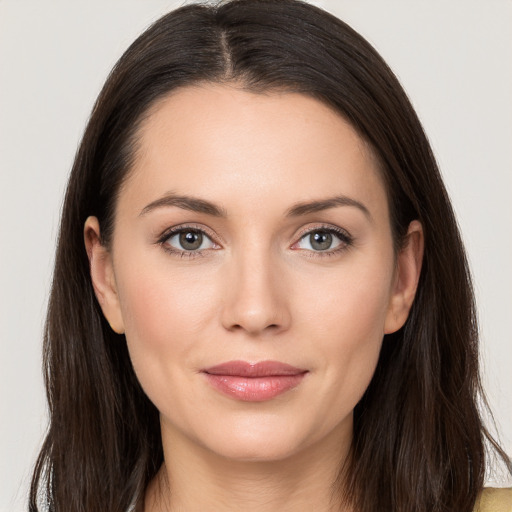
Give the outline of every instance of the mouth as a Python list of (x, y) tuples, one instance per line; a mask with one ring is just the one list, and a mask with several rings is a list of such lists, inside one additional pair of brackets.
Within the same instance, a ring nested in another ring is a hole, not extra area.
[(229, 361), (203, 370), (202, 372), (214, 389), (232, 398), (243, 401), (259, 402), (270, 400), (298, 386), (309, 371), (276, 361), (263, 361), (255, 364), (242, 361)]

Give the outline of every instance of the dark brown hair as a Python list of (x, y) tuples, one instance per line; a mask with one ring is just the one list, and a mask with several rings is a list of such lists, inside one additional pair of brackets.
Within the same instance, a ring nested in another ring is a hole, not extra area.
[(44, 367), (50, 414), (49, 430), (35, 468), (30, 495), (30, 511), (45, 509), (57, 512), (126, 512), (133, 499), (142, 504), (145, 488), (163, 462), (158, 411), (143, 392), (135, 376), (123, 337), (114, 333), (105, 320), (93, 292), (83, 240), (83, 223), (90, 214), (99, 217), (103, 243), (108, 246), (112, 235), (116, 197), (132, 163), (138, 126), (154, 102), (177, 88), (200, 82), (231, 83), (252, 92), (293, 91), (315, 97), (343, 115), (369, 144), (378, 158), (387, 189), (395, 244), (398, 248), (410, 222), (417, 218), (423, 225), (426, 247), (417, 295), (405, 327), (385, 337), (378, 365), (370, 385), (354, 412), (354, 436), (350, 460), (338, 485), (343, 495), (360, 512), (381, 511), (412, 512), (471, 511), (484, 480), (486, 441), (511, 469), (509, 461), (485, 429), (479, 413), (479, 401), (483, 395), (479, 379), (476, 314), (468, 267), (454, 215), (430, 147), (417, 116), (395, 76), (370, 44), (343, 22), (320, 9), (297, 0), (233, 0), (214, 5), (188, 5), (160, 18), (131, 45), (112, 71), (94, 107), (71, 172), (63, 210), (44, 343)]

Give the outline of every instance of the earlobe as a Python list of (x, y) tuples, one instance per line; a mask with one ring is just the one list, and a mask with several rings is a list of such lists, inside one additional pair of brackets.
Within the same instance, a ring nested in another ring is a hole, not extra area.
[(396, 268), (396, 272), (394, 281), (384, 328), (384, 334), (389, 334), (397, 331), (405, 324), (414, 300), (421, 271), (424, 248), (424, 236), (422, 226), (419, 221), (415, 220), (410, 223), (406, 237), (405, 244), (397, 256)]
[(108, 250), (101, 242), (99, 220), (95, 217), (89, 216), (84, 225), (84, 241), (89, 261), (91, 279), (95, 294), (105, 317), (114, 331), (119, 334), (124, 333), (124, 325), (116, 285), (111, 254)]

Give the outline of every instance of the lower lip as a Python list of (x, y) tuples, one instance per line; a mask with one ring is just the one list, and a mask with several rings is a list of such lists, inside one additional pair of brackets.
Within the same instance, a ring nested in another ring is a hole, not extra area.
[(270, 400), (298, 386), (306, 374), (304, 373), (280, 376), (246, 377), (227, 375), (216, 375), (205, 373), (209, 382), (215, 389), (233, 398), (244, 401), (259, 402)]

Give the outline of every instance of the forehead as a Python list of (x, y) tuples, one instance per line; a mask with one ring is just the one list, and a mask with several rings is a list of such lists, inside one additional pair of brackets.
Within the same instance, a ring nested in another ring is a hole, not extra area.
[(235, 203), (236, 199), (284, 209), (291, 202), (332, 196), (334, 192), (357, 196), (358, 200), (377, 205), (387, 201), (377, 162), (368, 146), (344, 118), (322, 102), (302, 94), (286, 92), (258, 94), (227, 85), (207, 84), (178, 89), (154, 105), (140, 127), (135, 162), (121, 193), (133, 203), (153, 200), (165, 192), (192, 193), (208, 200)]

